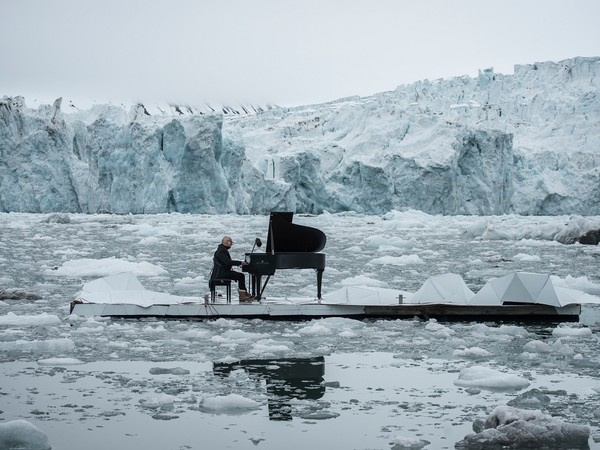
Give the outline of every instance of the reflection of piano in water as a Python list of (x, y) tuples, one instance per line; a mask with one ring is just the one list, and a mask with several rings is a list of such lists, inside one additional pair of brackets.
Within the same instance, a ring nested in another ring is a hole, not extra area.
[[(325, 254), (319, 252), (324, 248), (326, 241), (326, 236), (321, 230), (292, 223), (293, 213), (289, 212), (272, 212), (270, 216), (267, 242), (266, 253), (246, 253), (245, 258), (247, 265), (242, 266), (242, 270), (251, 274), (251, 285), (252, 293), (259, 301), (271, 276), (275, 273), (276, 269), (297, 269), (312, 268), (317, 271), (317, 298), (321, 298), (322, 275), (325, 267)], [(261, 279), (264, 274), (268, 277), (261, 287)]]
[(325, 370), (324, 357), (303, 358), (271, 359), (251, 359), (230, 363), (213, 363), (213, 373), (223, 376), (227, 375), (232, 371), (241, 369), (245, 371), (251, 376), (257, 376), (266, 381), (268, 400), (269, 416), (270, 420), (292, 420), (292, 410), (289, 400), (294, 399), (319, 399), (325, 394), (324, 374)]

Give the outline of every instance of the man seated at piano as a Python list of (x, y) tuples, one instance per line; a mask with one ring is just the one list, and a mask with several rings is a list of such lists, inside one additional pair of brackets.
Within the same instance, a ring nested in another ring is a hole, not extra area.
[(224, 236), (213, 256), (213, 267), (210, 278), (209, 285), (212, 289), (213, 280), (218, 279), (228, 279), (238, 282), (239, 302), (249, 302), (253, 300), (253, 297), (248, 294), (245, 282), (245, 275), (240, 272), (233, 271), (231, 267), (244, 265), (247, 263), (237, 260), (233, 260), (230, 255), (229, 250), (233, 244), (232, 238), (228, 236)]

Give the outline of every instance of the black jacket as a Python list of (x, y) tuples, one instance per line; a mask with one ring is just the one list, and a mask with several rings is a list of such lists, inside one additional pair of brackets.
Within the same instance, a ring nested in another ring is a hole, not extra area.
[(223, 244), (219, 244), (214, 254), (213, 259), (213, 267), (210, 278), (211, 282), (214, 278), (226, 277), (228, 273), (233, 266), (240, 266), (242, 263), (242, 261), (236, 260), (232, 260), (227, 247)]

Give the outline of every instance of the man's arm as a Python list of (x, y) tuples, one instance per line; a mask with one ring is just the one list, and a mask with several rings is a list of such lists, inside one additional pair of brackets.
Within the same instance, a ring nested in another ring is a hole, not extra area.
[(234, 266), (240, 266), (243, 262), (236, 260), (232, 260), (228, 251), (220, 251), (215, 254), (214, 260), (221, 266), (229, 270)]

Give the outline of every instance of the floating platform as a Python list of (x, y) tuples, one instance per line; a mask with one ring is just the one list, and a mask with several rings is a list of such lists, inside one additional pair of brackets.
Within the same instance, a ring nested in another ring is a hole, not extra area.
[(503, 321), (544, 321), (559, 322), (578, 321), (581, 310), (581, 305), (571, 305), (563, 307), (556, 307), (545, 305), (517, 305), (483, 306), (429, 304), (367, 305), (339, 305), (312, 303), (281, 303), (274, 301), (266, 301), (251, 303), (224, 303), (161, 305), (143, 306), (132, 304), (111, 304), (83, 303), (74, 300), (71, 304), (71, 313), (83, 316), (93, 316), (127, 318), (152, 318), (196, 320), (224, 318), (235, 319), (290, 320), (306, 320), (333, 317), (360, 319), (409, 319), (418, 318), (426, 320), (432, 318), (445, 321), (480, 321), (484, 320)]
[(300, 298), (266, 298), (248, 303), (241, 303), (235, 300), (228, 304), (223, 296), (212, 302), (205, 298), (177, 296), (145, 289), (132, 273), (124, 273), (101, 278), (84, 284), (84, 288), (70, 306), (70, 313), (75, 315), (127, 318), (155, 318), (197, 320), (227, 318), (234, 319), (291, 320), (306, 320), (333, 317), (360, 319), (434, 319), (446, 321), (509, 321), (556, 322), (579, 321), (582, 304), (591, 303), (600, 304), (600, 299), (581, 292), (554, 286), (548, 275), (516, 273), (488, 282), (476, 296), (470, 291), (459, 276), (451, 274), (432, 277), (414, 294), (392, 289), (361, 286), (347, 286), (324, 295), (322, 299)]

